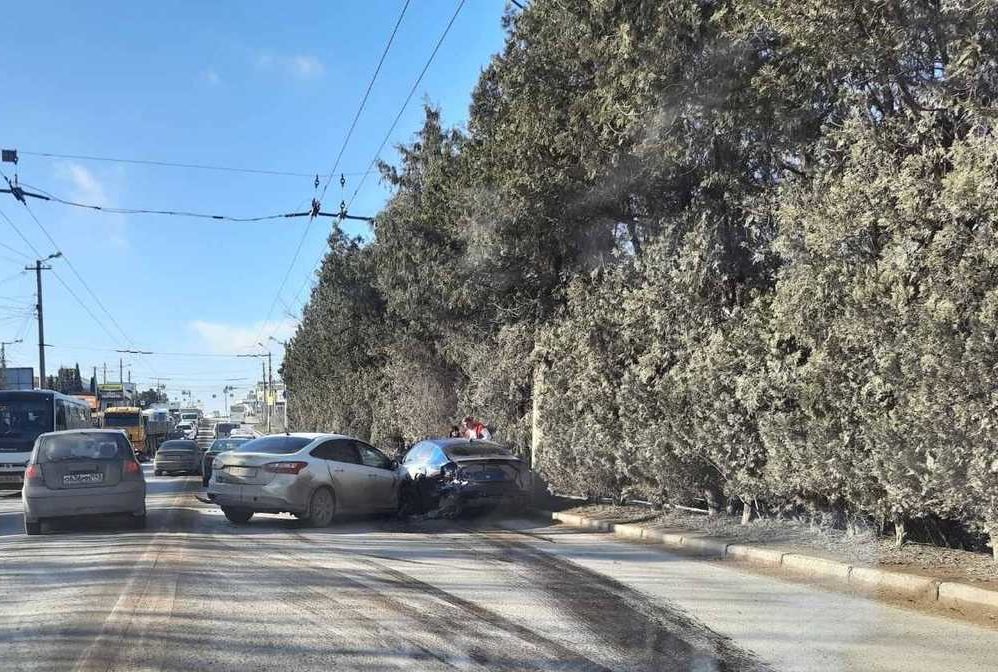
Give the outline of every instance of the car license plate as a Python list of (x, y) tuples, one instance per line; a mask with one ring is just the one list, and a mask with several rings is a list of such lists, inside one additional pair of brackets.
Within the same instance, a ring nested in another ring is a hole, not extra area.
[(104, 474), (100, 472), (84, 472), (82, 473), (77, 473), (65, 474), (63, 477), (63, 484), (98, 483), (104, 481)]
[(18, 483), (22, 482), (22, 477), (18, 474), (0, 474), (0, 482), (11, 483)]
[(225, 468), (225, 472), (232, 476), (247, 477), (253, 477), (256, 473), (257, 469), (252, 467), (233, 466)]

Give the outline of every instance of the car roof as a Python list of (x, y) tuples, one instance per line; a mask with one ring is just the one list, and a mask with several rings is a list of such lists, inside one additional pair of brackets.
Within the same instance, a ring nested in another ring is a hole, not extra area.
[(505, 447), (492, 441), (477, 439), (470, 439), (462, 437), (456, 438), (427, 438), (420, 441), (415, 444), (424, 443), (429, 443), (440, 448), (445, 448), (457, 445), (466, 445), (470, 443), (476, 444), (480, 444), (486, 447), (492, 447), (503, 450), (507, 450)]
[(73, 434), (86, 434), (107, 433), (126, 434), (125, 430), (117, 428), (81, 428), (79, 429), (71, 429), (48, 432), (39, 435), (39, 437), (46, 436), (55, 436)]

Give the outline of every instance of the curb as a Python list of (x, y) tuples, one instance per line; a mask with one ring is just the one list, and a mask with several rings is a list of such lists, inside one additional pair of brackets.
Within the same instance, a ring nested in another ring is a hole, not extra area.
[(998, 615), (998, 592), (963, 583), (939, 580), (917, 575), (864, 566), (859, 566), (825, 558), (741, 544), (729, 543), (723, 539), (692, 532), (686, 533), (666, 532), (634, 523), (616, 523), (573, 514), (535, 510), (536, 516), (547, 521), (553, 521), (587, 530), (612, 533), (623, 540), (654, 542), (675, 550), (686, 551), (702, 557), (737, 560), (770, 568), (778, 568), (790, 577), (803, 577), (836, 583), (873, 594), (884, 594), (960, 608), (982, 614)]

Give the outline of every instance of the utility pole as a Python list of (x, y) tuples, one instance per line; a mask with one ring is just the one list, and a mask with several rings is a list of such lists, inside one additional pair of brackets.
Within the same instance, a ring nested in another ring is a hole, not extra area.
[(107, 384), (107, 364), (105, 361), (103, 364), (103, 381), (102, 379), (103, 384)]
[(124, 381), (123, 374), (123, 361), (120, 357), (119, 362), (119, 383), (123, 385)]
[(43, 389), (46, 385), (44, 329), (42, 287), (42, 281), (41, 270), (51, 270), (51, 266), (44, 266), (44, 262), (50, 259), (61, 257), (61, 252), (56, 252), (43, 259), (38, 259), (33, 266), (26, 266), (24, 270), (34, 270), (36, 274), (37, 296), (37, 302), (36, 307), (37, 311), (38, 331), (39, 365), (39, 388)]
[[(270, 350), (261, 342), (257, 343), (267, 354), (267, 367), (270, 374), (265, 377), (265, 384), (268, 390), (264, 397), (267, 404), (267, 430), (268, 434), (272, 432), (272, 408), (270, 398), (274, 393), (273, 386), (272, 367), (271, 362), (272, 356)], [(276, 403), (276, 394), (275, 401)]]
[(265, 363), (261, 360), (261, 373), (264, 396), (263, 403), (264, 401), (264, 410), (266, 414), (268, 433), (270, 433), (270, 419), (269, 398), (267, 386), (266, 367)]

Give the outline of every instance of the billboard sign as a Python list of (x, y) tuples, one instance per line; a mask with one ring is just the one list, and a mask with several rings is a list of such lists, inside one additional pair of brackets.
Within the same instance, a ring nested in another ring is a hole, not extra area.
[(3, 377), (0, 381), (0, 389), (11, 390), (30, 390), (34, 389), (34, 376), (32, 367), (6, 367), (3, 371)]

